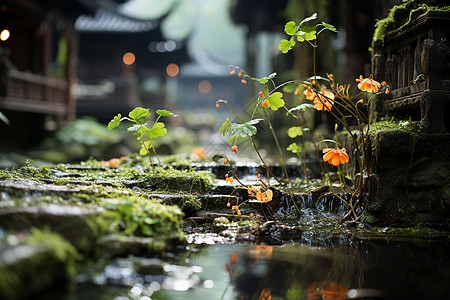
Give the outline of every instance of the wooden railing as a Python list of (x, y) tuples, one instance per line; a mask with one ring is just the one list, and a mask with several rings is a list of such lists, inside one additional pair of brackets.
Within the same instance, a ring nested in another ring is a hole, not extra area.
[(7, 110), (30, 112), (40, 113), (60, 116), (65, 118), (69, 118), (69, 104), (70, 98), (68, 82), (62, 79), (58, 79), (31, 73), (10, 69), (8, 72), (8, 79), (6, 89), (0, 96), (0, 108)]

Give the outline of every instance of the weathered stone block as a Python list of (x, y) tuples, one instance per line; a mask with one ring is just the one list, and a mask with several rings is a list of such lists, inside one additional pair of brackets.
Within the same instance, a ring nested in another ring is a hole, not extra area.
[(377, 180), (377, 192), (373, 195), (368, 212), (374, 216), (377, 224), (389, 226), (408, 226), (423, 225), (446, 229), (450, 229), (450, 205), (448, 189), (450, 182), (450, 154), (448, 150), (450, 146), (450, 134), (419, 134), (402, 130), (384, 130), (373, 133), (370, 137), (370, 152), (371, 158), (370, 167)]

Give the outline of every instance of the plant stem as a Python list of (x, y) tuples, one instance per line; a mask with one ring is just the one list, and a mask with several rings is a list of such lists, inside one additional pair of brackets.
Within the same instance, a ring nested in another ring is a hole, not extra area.
[(286, 167), (284, 158), (283, 153), (280, 146), (279, 141), (275, 132), (273, 128), (273, 126), (271, 122), (270, 117), (267, 112), (267, 110), (264, 110), (265, 115), (267, 122), (268, 120), (269, 128), (270, 130), (274, 139), (278, 150), (280, 155), (280, 161), (285, 177), (286, 180), (289, 180), (289, 178)]

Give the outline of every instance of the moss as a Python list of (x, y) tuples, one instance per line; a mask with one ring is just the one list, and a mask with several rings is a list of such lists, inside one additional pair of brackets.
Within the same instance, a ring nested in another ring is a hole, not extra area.
[(0, 170), (0, 180), (10, 179), (12, 178), (10, 173), (8, 171), (4, 170)]
[(383, 41), (387, 36), (399, 31), (404, 27), (409, 25), (416, 18), (421, 14), (425, 13), (430, 10), (436, 9), (443, 10), (450, 10), (450, 6), (435, 7), (430, 7), (425, 4), (421, 4), (419, 0), (404, 0), (401, 4), (394, 6), (390, 9), (389, 15), (385, 18), (377, 21), (375, 25), (375, 29), (373, 37), (373, 43), (379, 41)]
[[(49, 229), (40, 230), (35, 228), (31, 228), (30, 234), (19, 240), (19, 244), (2, 246), (15, 253), (15, 258), (4, 261), (0, 260), (0, 297), (3, 299), (15, 299), (26, 298), (40, 292), (44, 289), (61, 282), (69, 282), (71, 278), (75, 275), (75, 262), (77, 255), (76, 249), (67, 241), (58, 234), (50, 231)], [(10, 235), (6, 239), (11, 239), (15, 235)]]
[(104, 199), (103, 204), (106, 209), (112, 212), (116, 219), (115, 226), (117, 230), (122, 231), (128, 235), (132, 235), (148, 237), (165, 237), (168, 239), (173, 239), (184, 240), (184, 233), (181, 231), (182, 219), (183, 214), (178, 206), (170, 206), (161, 204), (158, 200), (135, 197), (136, 198), (108, 199)]
[(176, 197), (176, 199), (173, 198), (175, 197), (168, 197), (168, 199), (163, 201), (165, 205), (166, 204), (172, 205), (174, 204), (178, 206), (184, 213), (200, 211), (198, 210), (202, 209), (203, 205), (200, 199), (195, 195), (190, 194), (186, 194), (184, 195), (179, 196), (181, 197)]
[(413, 130), (415, 126), (415, 123), (410, 120), (406, 120), (396, 119), (393, 117), (389, 117), (385, 118), (380, 120), (380, 121), (370, 124), (370, 131), (368, 132), (373, 132), (381, 130), (392, 129), (401, 129), (409, 131)]
[(26, 178), (49, 178), (50, 174), (50, 170), (49, 167), (43, 166), (45, 167), (35, 167), (31, 165), (25, 165), (18, 170), (18, 172)]
[(77, 250), (66, 240), (60, 235), (56, 233), (52, 232), (47, 228), (42, 230), (35, 228), (30, 228), (31, 235), (25, 241), (30, 244), (44, 245), (50, 250), (57, 260), (65, 263), (67, 273), (70, 277), (75, 275), (75, 260), (77, 256)]

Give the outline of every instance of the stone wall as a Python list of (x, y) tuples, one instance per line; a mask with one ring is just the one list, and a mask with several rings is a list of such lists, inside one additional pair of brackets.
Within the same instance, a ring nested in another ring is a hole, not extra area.
[(382, 130), (372, 133), (369, 139), (369, 154), (372, 184), (376, 186), (376, 191), (372, 191), (371, 200), (368, 209), (368, 220), (379, 225), (400, 227), (421, 225), (443, 229), (450, 229), (450, 154), (448, 150), (450, 146), (450, 134), (419, 134), (404, 130), (397, 130)]

